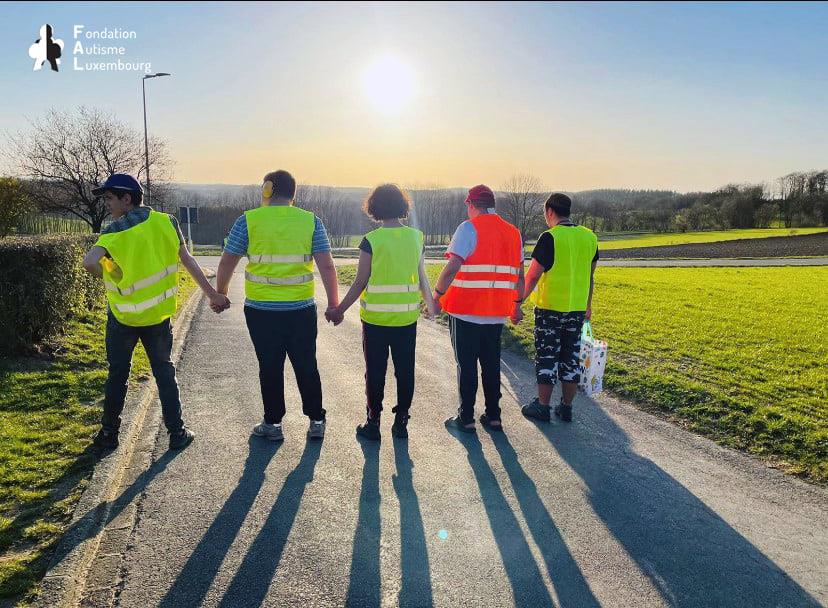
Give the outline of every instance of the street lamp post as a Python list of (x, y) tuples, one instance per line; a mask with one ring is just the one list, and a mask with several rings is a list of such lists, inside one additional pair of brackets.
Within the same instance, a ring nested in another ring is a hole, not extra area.
[(148, 79), (158, 77), (169, 76), (172, 74), (166, 73), (158, 73), (154, 74), (145, 75), (142, 79), (143, 114), (144, 122), (145, 148), (145, 160), (146, 182), (146, 201), (148, 206), (150, 203), (150, 170), (148, 148), (148, 139), (147, 120), (146, 105), (145, 82)]

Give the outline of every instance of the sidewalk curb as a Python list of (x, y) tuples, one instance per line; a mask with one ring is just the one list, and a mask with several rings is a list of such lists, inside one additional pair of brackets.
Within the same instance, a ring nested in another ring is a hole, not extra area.
[[(105, 525), (117, 492), (133, 458), (149, 410), (157, 395), (156, 384), (150, 380), (128, 399), (122, 417), (119, 447), (114, 452), (98, 461), (88, 484), (75, 508), (71, 522), (59, 543), (40, 586), (41, 590), (33, 605), (39, 608), (76, 607), (82, 598), (87, 575), (99, 549)], [(196, 288), (173, 323), (174, 338), (172, 360), (176, 366), (179, 362), (193, 319), (203, 299), (202, 291)]]

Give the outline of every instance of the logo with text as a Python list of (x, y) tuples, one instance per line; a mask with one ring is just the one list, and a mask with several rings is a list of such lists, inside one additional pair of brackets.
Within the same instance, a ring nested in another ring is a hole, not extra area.
[[(73, 72), (95, 72), (124, 71), (152, 73), (152, 67), (150, 61), (136, 61), (131, 58), (136, 54), (129, 52), (134, 49), (127, 46), (134, 44), (138, 37), (136, 31), (117, 28), (92, 29), (82, 24), (77, 24), (72, 27), (73, 37), (71, 55)], [(54, 28), (49, 24), (44, 24), (40, 29), (40, 37), (29, 47), (29, 56), (35, 60), (33, 70), (40, 71), (48, 60), (52, 70), (58, 72), (64, 48), (64, 40), (54, 38)]]

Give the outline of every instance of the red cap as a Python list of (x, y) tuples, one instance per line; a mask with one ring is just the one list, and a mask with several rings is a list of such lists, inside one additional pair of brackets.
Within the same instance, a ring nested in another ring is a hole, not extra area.
[(477, 202), (489, 204), (490, 206), (494, 206), (495, 202), (494, 194), (490, 188), (481, 184), (470, 189), (465, 202), (469, 203), (473, 203)]

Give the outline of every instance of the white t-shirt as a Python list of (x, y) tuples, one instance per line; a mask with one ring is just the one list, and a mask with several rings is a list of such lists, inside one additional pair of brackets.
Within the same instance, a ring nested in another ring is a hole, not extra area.
[[(473, 254), (477, 244), (477, 233), (475, 228), (471, 221), (468, 220), (461, 223), (456, 230), (447, 249), (446, 258), (451, 254), (457, 255), (464, 261)], [(507, 321), (507, 317), (456, 314), (449, 313), (451, 316), (469, 322), (479, 324), (503, 324)], [(494, 214), (495, 209), (489, 208), (485, 213)], [(521, 251), (523, 246), (521, 242)]]

